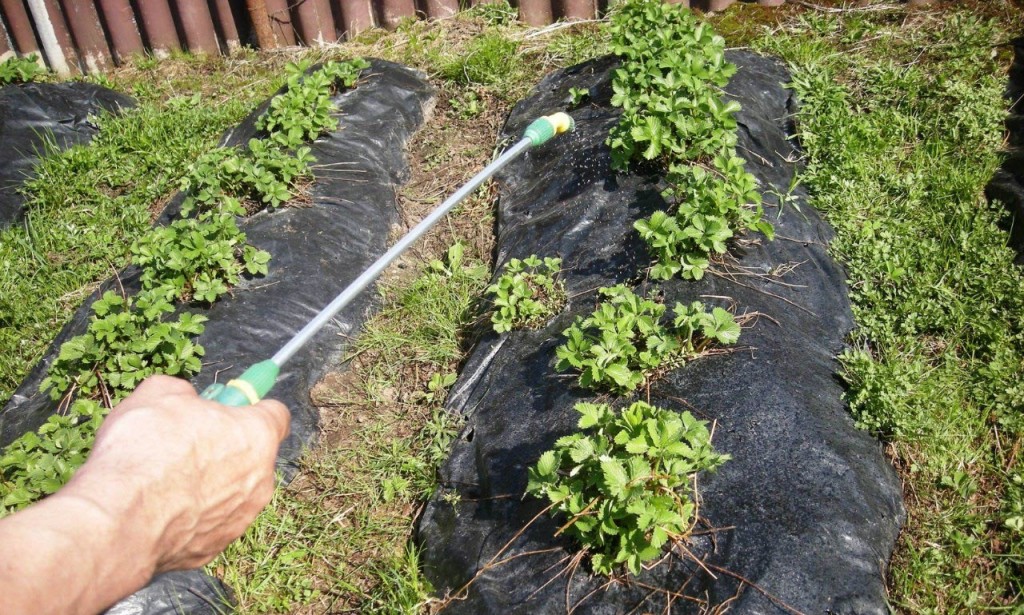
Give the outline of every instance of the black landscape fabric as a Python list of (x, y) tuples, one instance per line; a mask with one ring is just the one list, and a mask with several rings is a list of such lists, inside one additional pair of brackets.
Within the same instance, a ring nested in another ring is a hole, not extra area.
[[(203, 371), (192, 380), (197, 389), (238, 376), (249, 365), (271, 357), (281, 346), (387, 249), (391, 227), (399, 222), (396, 191), (409, 175), (403, 147), (423, 121), (433, 102), (433, 90), (421, 73), (389, 62), (373, 60), (355, 88), (335, 95), (340, 128), (312, 143), (315, 179), (308, 204), (261, 212), (239, 222), (250, 244), (272, 253), (268, 275), (246, 280), (209, 309), (187, 308), (210, 318), (197, 342), (206, 348)], [(364, 292), (289, 361), (269, 396), (284, 403), (292, 413), (291, 432), (279, 450), (279, 467), (287, 477), (294, 475), (301, 452), (314, 443), (319, 427), (319, 414), (310, 399), (310, 390), (325, 373), (338, 364), (349, 337), (360, 327), (375, 302), (373, 288)], [(90, 315), (89, 306), (104, 290), (117, 287), (118, 281), (110, 280), (81, 307), (0, 414), (0, 444), (5, 445), (27, 431), (38, 428), (57, 408), (38, 388), (62, 342), (85, 331)], [(109, 611), (117, 615), (223, 612), (225, 599), (216, 582), (195, 571), (163, 577)], [(223, 137), (223, 145), (244, 145), (257, 134), (255, 123), (269, 101)], [(119, 279), (126, 289), (137, 288), (137, 272), (128, 269)], [(182, 200), (177, 196), (159, 221), (166, 224), (175, 216)]]
[(74, 145), (87, 143), (99, 130), (89, 118), (104, 111), (114, 112), (135, 106), (135, 102), (131, 97), (94, 84), (75, 82), (76, 83), (11, 85), (0, 88), (0, 197), (0, 228), (19, 221), (23, 217), (24, 197), (17, 192), (25, 180), (33, 175), (33, 168), (41, 158), (50, 151), (66, 149)]
[[(577, 132), (552, 141), (509, 166), (500, 177), (498, 264), (531, 254), (562, 257), (570, 305), (542, 329), (497, 335), (484, 330), (449, 398), (448, 409), (466, 416), (466, 425), (441, 472), (441, 484), (417, 526), (426, 574), (441, 596), (470, 585), (445, 608), (450, 613), (557, 613), (696, 612), (729, 602), (733, 612), (886, 614), (884, 574), (904, 513), (899, 482), (876, 440), (855, 428), (844, 403), (835, 358), (853, 324), (842, 271), (826, 253), (831, 230), (807, 203), (802, 187), (790, 191), (799, 153), (789, 139), (796, 105), (783, 85), (790, 77), (776, 61), (745, 52), (729, 52), (740, 71), (725, 90), (741, 104), (738, 151), (757, 178), (778, 237), (772, 242), (750, 234), (731, 248), (735, 257), (714, 265), (702, 281), (643, 282), (650, 259), (632, 223), (665, 205), (660, 195), (662, 178), (655, 174), (611, 172), (605, 139), (620, 113), (610, 105), (613, 58), (599, 59), (549, 75), (509, 116), (504, 137), (517, 136), (531, 118), (566, 108), (571, 87), (589, 88), (592, 99), (573, 112)], [(654, 382), (649, 402), (715, 422), (713, 444), (733, 458), (716, 472), (699, 476), (700, 515), (705, 521), (689, 544), (690, 555), (678, 550), (636, 579), (591, 578), (587, 562), (574, 571), (567, 567), (575, 546), (553, 534), (564, 519), (534, 518), (547, 504), (524, 494), (528, 467), (560, 437), (576, 431), (575, 402), (601, 399), (578, 387), (574, 376), (555, 372), (555, 350), (574, 317), (594, 310), (596, 287), (627, 283), (648, 294), (661, 293), (667, 305), (698, 300), (758, 316), (732, 352), (700, 358)], [(792, 198), (779, 209), (779, 194)]]

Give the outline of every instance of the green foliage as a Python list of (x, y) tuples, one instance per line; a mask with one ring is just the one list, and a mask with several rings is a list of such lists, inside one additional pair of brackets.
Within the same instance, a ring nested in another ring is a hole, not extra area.
[[(86, 333), (64, 343), (41, 386), (55, 400), (77, 398), (84, 401), (101, 400), (104, 407), (112, 407), (149, 375), (162, 374), (186, 377), (199, 372), (204, 349), (191, 340), (204, 330), (205, 316), (183, 313), (173, 322), (166, 317), (175, 311), (171, 301), (182, 300), (212, 303), (239, 280), (244, 271), (251, 275), (266, 274), (270, 255), (247, 244), (234, 218), (247, 212), (238, 199), (258, 201), (275, 206), (291, 198), (296, 181), (309, 171), (310, 149), (291, 142), (292, 152), (273, 140), (252, 139), (245, 154), (234, 148), (216, 148), (199, 157), (181, 181), (181, 188), (188, 193), (181, 212), (184, 217), (198, 209), (198, 217), (177, 220), (168, 226), (151, 228), (131, 245), (132, 262), (140, 267), (143, 290), (134, 297), (123, 297), (109, 291), (92, 305), (93, 314)], [(92, 442), (88, 421), (64, 422), (57, 416), (39, 432), (26, 434), (9, 449), (19, 454), (6, 457), (5, 474), (38, 480), (45, 489), (21, 482), (3, 482), (0, 497), (22, 507), (66, 480), (77, 464), (53, 465), (50, 438), (57, 428), (78, 433), (75, 442)], [(360, 60), (344, 64), (326, 63), (322, 69), (301, 81), (301, 86), (328, 92), (312, 99), (313, 106), (327, 100), (328, 112), (316, 107), (309, 112), (318, 128), (302, 132), (302, 138), (314, 138), (324, 126), (321, 116), (329, 115), (329, 94), (335, 83), (351, 86), (366, 63)], [(277, 115), (278, 123), (268, 127), (270, 136), (287, 127)], [(292, 68), (295, 79), (305, 68)], [(79, 465), (84, 456), (69, 458)]]
[(448, 389), (454, 384), (457, 378), (457, 374), (453, 372), (442, 373), (438, 372), (431, 376), (427, 386), (427, 392), (424, 396), (426, 403), (436, 403), (440, 405), (444, 403), (448, 393)]
[(76, 400), (71, 406), (67, 414), (52, 415), (37, 432), (28, 432), (16, 440), (3, 451), (0, 461), (0, 518), (14, 512), (56, 491), (68, 481), (76, 469), (81, 466), (92, 447), (97, 431), (106, 411), (98, 402), (87, 400)]
[(497, 308), (492, 317), (493, 327), (496, 332), (500, 333), (520, 328), (532, 328), (539, 327), (564, 306), (566, 299), (563, 281), (556, 279), (562, 259), (546, 257), (543, 260), (534, 254), (522, 260), (513, 258), (506, 264), (502, 274), (495, 283), (489, 287), (486, 292), (494, 297), (494, 304)]
[(442, 77), (462, 85), (500, 85), (513, 77), (520, 63), (516, 56), (519, 47), (518, 43), (498, 32), (489, 32), (472, 41), (465, 53), (452, 58), (442, 69)]
[(677, 206), (674, 214), (658, 211), (649, 219), (636, 222), (636, 227), (658, 261), (651, 273), (656, 279), (668, 279), (678, 274), (687, 279), (700, 279), (709, 264), (709, 255), (727, 252), (726, 242), (741, 229), (757, 230), (772, 238), (773, 228), (764, 218), (755, 181), (735, 152), (737, 124), (734, 115), (741, 108), (736, 101), (723, 102), (720, 91), (737, 69), (724, 58), (724, 40), (683, 7), (651, 0), (632, 0), (611, 18), (612, 51), (621, 58), (622, 66), (614, 71), (612, 104), (623, 109), (622, 117), (609, 136), (613, 168), (624, 170), (634, 161), (656, 161), (667, 169), (665, 198)]
[(310, 166), (314, 160), (309, 147), (301, 146), (292, 151), (285, 150), (269, 142), (251, 138), (246, 152), (230, 147), (215, 148), (199, 157), (181, 182), (181, 187), (188, 195), (182, 206), (182, 215), (189, 215), (195, 210), (203, 211), (218, 210), (241, 214), (245, 214), (245, 209), (234, 208), (231, 198), (277, 207), (297, 195), (299, 181), (311, 175)]
[(701, 354), (713, 340), (723, 344), (735, 344), (739, 337), (740, 327), (728, 311), (717, 307), (708, 313), (699, 301), (687, 306), (677, 303), (674, 309), (675, 318), (671, 325), (661, 322), (667, 308), (664, 304), (636, 295), (624, 285), (600, 289), (601, 295), (607, 299), (587, 319), (580, 318), (564, 332), (567, 342), (556, 349), (558, 371), (575, 369), (580, 371), (579, 384), (587, 388), (603, 388), (619, 394), (632, 391), (643, 384), (660, 368), (680, 366), (687, 360)]
[(574, 407), (582, 415), (577, 426), (592, 433), (577, 433), (558, 439), (553, 449), (542, 454), (536, 466), (530, 469), (527, 492), (551, 502), (553, 513), (568, 518), (562, 529), (590, 552), (594, 573), (609, 575), (621, 563), (632, 573), (639, 575), (642, 563), (658, 557), (666, 544), (685, 538), (694, 523), (695, 508), (690, 493), (691, 482), (698, 472), (715, 469), (731, 457), (713, 451), (706, 423), (695, 419), (689, 412), (676, 412), (637, 401), (619, 414), (606, 405), (582, 403)]
[[(490, 270), (480, 261), (466, 257), (463, 243), (454, 243), (447, 251), (445, 258), (431, 261), (423, 274), (407, 285), (392, 293), (378, 317), (368, 323), (354, 343), (354, 355), (379, 357), (378, 365), (369, 377), (367, 398), (380, 399), (382, 392), (397, 387), (396, 379), (416, 366), (415, 371), (433, 374), (446, 374), (454, 371), (456, 363), (464, 356), (463, 337), (466, 329), (478, 316), (476, 305), (487, 284)], [(444, 377), (440, 389), (428, 391), (436, 402), (441, 396)]]
[(188, 313), (181, 313), (176, 321), (165, 320), (166, 316), (174, 312), (174, 306), (159, 292), (142, 292), (134, 297), (126, 298), (109, 291), (91, 305), (93, 313), (87, 332), (64, 343), (41, 386), (56, 401), (74, 393), (81, 398), (101, 397), (112, 406), (129, 393), (146, 377), (157, 374), (187, 377), (199, 372), (204, 349), (190, 341), (204, 330), (205, 316)]
[(569, 104), (570, 108), (575, 108), (580, 106), (585, 101), (591, 98), (590, 90), (586, 88), (581, 88), (571, 87), (569, 91)]
[(311, 165), (315, 160), (309, 147), (303, 144), (337, 128), (337, 120), (332, 114), (335, 108), (330, 98), (338, 88), (354, 87), (362, 70), (369, 68), (369, 63), (360, 57), (345, 62), (326, 61), (318, 70), (305, 74), (311, 65), (308, 60), (287, 64), (287, 88), (271, 100), (269, 108), (257, 121), (257, 128), (266, 135), (266, 139), (250, 139), (246, 152), (224, 146), (211, 150), (196, 160), (181, 183), (181, 189), (189, 195), (182, 207), (182, 214), (187, 216), (194, 210), (220, 209), (225, 197), (276, 207), (296, 196), (300, 180), (311, 175)]
[(145, 292), (127, 299), (109, 291), (92, 305), (93, 312), (87, 332), (64, 343), (41, 386), (55, 400), (67, 400), (77, 397), (66, 414), (53, 414), (37, 432), (27, 432), (4, 449), (0, 462), (0, 516), (11, 513), (59, 489), (85, 460), (107, 409), (125, 397), (145, 378), (156, 373), (187, 377), (200, 371), (204, 349), (190, 340), (203, 331), (206, 317), (182, 312), (174, 322), (166, 319), (175, 309), (159, 292)]
[(215, 143), (220, 132), (243, 117), (249, 110), (246, 96), (233, 97), (225, 104), (191, 96), (156, 104), (147, 101), (116, 116), (101, 115), (94, 120), (101, 128), (88, 145), (48, 153), (36, 168), (36, 176), (25, 184), (27, 221), (0, 230), (0, 402), (5, 402), (89, 291), (89, 285), (127, 264), (133, 240), (149, 230), (152, 219), (150, 208), (165, 201), (195, 157)]
[(518, 9), (505, 0), (497, 0), (499, 1), (476, 4), (464, 11), (463, 16), (480, 19), (490, 26), (505, 26), (514, 23), (518, 18)]
[(1024, 439), (1024, 331), (1020, 315), (1024, 310), (1024, 277), (999, 223), (1009, 223), (1001, 204), (986, 204), (983, 189), (998, 167), (1003, 134), (1005, 71), (1011, 57), (996, 50), (1009, 35), (1004, 25), (958, 10), (945, 13), (940, 21), (906, 27), (879, 16), (807, 13), (782, 34), (775, 32), (754, 42), (758, 51), (780, 55), (792, 64), (792, 86), (801, 102), (798, 124), (807, 164), (800, 182), (810, 188), (811, 204), (823, 212), (837, 232), (830, 249), (846, 270), (857, 328), (851, 336), (851, 349), (841, 357), (851, 411), (858, 425), (885, 439), (904, 480), (909, 514), (888, 577), (894, 611), (929, 614), (1010, 610), (1021, 601), (1024, 584), (1020, 448)]
[(323, 133), (337, 129), (337, 119), (331, 115), (335, 108), (330, 99), (338, 88), (350, 88), (356, 83), (362, 71), (371, 65), (361, 57), (344, 62), (327, 61), (316, 71), (306, 74), (311, 64), (307, 59), (286, 65), (287, 89), (272, 99), (269, 108), (257, 121), (257, 128), (267, 134), (270, 141), (284, 148), (294, 148), (305, 142), (314, 140)]
[(454, 111), (463, 119), (471, 119), (476, 117), (485, 111), (485, 103), (474, 91), (470, 90), (461, 97), (453, 97), (448, 101)]
[(133, 263), (142, 269), (141, 280), (144, 290), (160, 289), (170, 292), (172, 299), (212, 303), (238, 283), (243, 272), (253, 275), (267, 274), (270, 253), (244, 244), (245, 234), (240, 231), (231, 213), (205, 213), (198, 218), (180, 219), (167, 226), (155, 228), (134, 243), (131, 249)]
[(22, 83), (28, 83), (36, 80), (37, 77), (48, 72), (38, 64), (38, 55), (32, 54), (26, 57), (12, 57), (0, 64), (0, 85), (4, 85)]

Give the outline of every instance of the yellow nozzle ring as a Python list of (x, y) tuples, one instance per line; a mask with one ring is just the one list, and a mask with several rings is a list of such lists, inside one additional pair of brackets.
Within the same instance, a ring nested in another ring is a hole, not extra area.
[(547, 118), (554, 128), (556, 134), (561, 134), (570, 131), (574, 128), (574, 119), (566, 113), (562, 112), (558, 112), (551, 115)]
[(246, 397), (251, 405), (259, 404), (260, 398), (252, 384), (245, 380), (241, 379), (233, 379), (228, 382), (226, 386), (235, 388)]

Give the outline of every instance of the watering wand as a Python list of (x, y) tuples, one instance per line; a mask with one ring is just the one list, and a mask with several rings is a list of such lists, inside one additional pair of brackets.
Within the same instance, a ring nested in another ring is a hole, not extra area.
[(495, 173), (528, 149), (541, 145), (559, 134), (573, 130), (574, 122), (567, 113), (560, 112), (534, 120), (528, 127), (520, 140), (487, 166), (433, 211), (351, 283), (311, 320), (271, 358), (251, 365), (238, 377), (227, 382), (210, 384), (202, 393), (203, 398), (231, 406), (243, 406), (255, 404), (269, 392), (275, 383), (281, 367), (325, 325), (333, 318), (382, 273), (390, 264), (445, 215)]

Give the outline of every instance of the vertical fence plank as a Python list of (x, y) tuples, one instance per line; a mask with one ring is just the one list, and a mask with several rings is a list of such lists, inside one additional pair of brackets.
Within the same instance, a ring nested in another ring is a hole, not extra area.
[(36, 40), (28, 14), (22, 0), (0, 0), (0, 7), (3, 11), (12, 41), (17, 52), (24, 57), (33, 53), (39, 54), (41, 59), (39, 52), (39, 46)]
[(73, 44), (62, 10), (55, 0), (28, 0), (28, 5), (49, 65), (59, 75), (66, 76), (79, 69), (78, 57)]
[(693, 0), (690, 4), (694, 7), (708, 12), (716, 12), (724, 10), (734, 3), (737, 0)]
[(395, 29), (404, 18), (416, 16), (416, 11), (415, 0), (380, 0), (379, 6), (381, 21), (381, 25), (388, 29)]
[(276, 48), (278, 44), (275, 36), (271, 28), (270, 21), (264, 0), (246, 0), (247, 7), (249, 12), (250, 19), (257, 41), (258, 46), (263, 49), (269, 49)]
[(580, 19), (593, 19), (596, 15), (596, 5), (595, 0), (561, 0), (561, 16), (569, 20)]
[(215, 0), (212, 6), (215, 29), (219, 31), (219, 35), (224, 42), (227, 52), (231, 53), (238, 50), (241, 46), (241, 42), (236, 22), (231, 9), (231, 4), (230, 0)]
[(519, 0), (519, 11), (520, 19), (528, 25), (533, 26), (542, 26), (547, 25), (553, 22), (553, 13), (552, 0)]
[[(427, 12), (427, 16), (432, 19), (442, 19), (454, 16), (459, 10), (459, 4), (458, 0), (426, 0), (425, 4)], [(540, 1), (549, 3), (551, 0), (540, 0)]]
[(175, 0), (176, 12), (182, 28), (189, 51), (195, 53), (217, 54), (220, 50), (216, 38), (211, 14), (206, 0)]
[(100, 0), (101, 15), (105, 23), (110, 36), (111, 48), (116, 62), (123, 63), (130, 55), (143, 53), (144, 49), (140, 32), (129, 0)]
[(296, 10), (300, 36), (304, 44), (311, 46), (318, 46), (328, 42), (333, 42), (336, 38), (334, 33), (333, 20), (327, 0), (298, 0), (294, 6)]
[(341, 18), (339, 28), (349, 39), (370, 28), (374, 27), (375, 23), (374, 10), (371, 0), (335, 0), (335, 5)]
[(77, 51), (86, 71), (93, 74), (100, 73), (112, 67), (113, 63), (111, 55), (95, 4), (89, 1), (73, 0), (62, 0), (61, 2)]
[(176, 29), (168, 0), (138, 0), (137, 4), (145, 37), (149, 47), (157, 57), (167, 57), (171, 51), (181, 50), (181, 46)]
[(0, 19), (0, 62), (16, 57), (16, 55), (13, 49), (13, 43), (9, 37), (6, 24)]
[(296, 44), (296, 33), (289, 8), (289, 4), (288, 0), (266, 0), (266, 6), (272, 29), (275, 35), (282, 44), (290, 46)]

